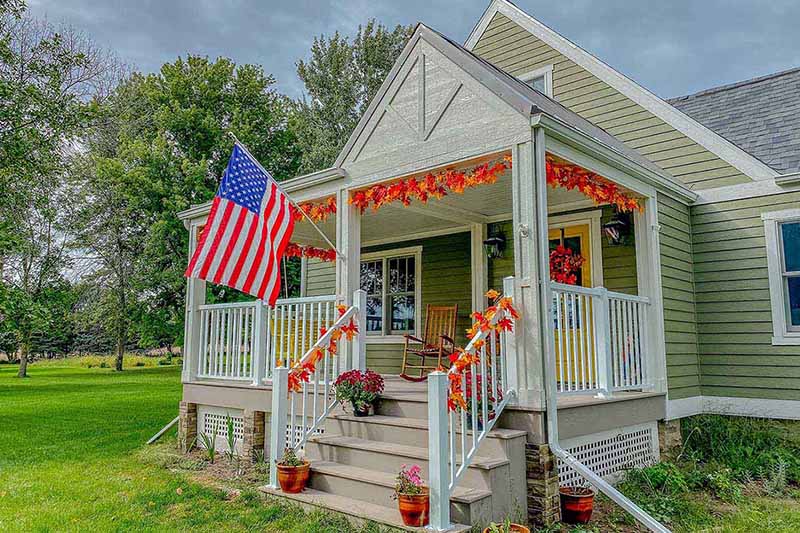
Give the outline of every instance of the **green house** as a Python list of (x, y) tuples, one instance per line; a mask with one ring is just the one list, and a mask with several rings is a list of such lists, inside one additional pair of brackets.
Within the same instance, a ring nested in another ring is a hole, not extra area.
[[(459, 530), (511, 515), (538, 525), (558, 517), (558, 485), (613, 482), (624, 468), (654, 461), (676, 438), (678, 418), (703, 413), (798, 419), (800, 415), (800, 124), (800, 68), (667, 101), (656, 96), (505, 0), (492, 0), (463, 46), (420, 24), (331, 169), (287, 180), (280, 185), (299, 206), (336, 206), (335, 213), (321, 209), (295, 223), (293, 255), (301, 256), (301, 294), (269, 306), (263, 302), (205, 305), (206, 281), (189, 278), (180, 433), (185, 444), (216, 427), (224, 440), (226, 416), (232, 416), (241, 454), (263, 449), (273, 457), (285, 446), (303, 449), (312, 462), (311, 489), (290, 498), (391, 525), (400, 523), (389, 493), (400, 464), (420, 463), (432, 490), (431, 520), (435, 528)], [(385, 390), (371, 417), (356, 417), (330, 393), (334, 378), (347, 370), (371, 370), (384, 376)], [(180, 214), (191, 234), (190, 252), (208, 245), (202, 237), (210, 207), (202, 204)]]

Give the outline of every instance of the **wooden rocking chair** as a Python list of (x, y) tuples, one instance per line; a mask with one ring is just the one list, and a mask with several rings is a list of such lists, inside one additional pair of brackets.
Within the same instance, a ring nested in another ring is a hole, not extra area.
[[(442, 358), (450, 355), (455, 349), (455, 340), (454, 342), (458, 306), (435, 306), (428, 304), (426, 308), (424, 333), (422, 340), (412, 335), (404, 335), (405, 343), (400, 377), (412, 382), (420, 382), (427, 379), (427, 372), (436, 370), (442, 366)], [(419, 364), (409, 364), (408, 358), (410, 354), (420, 359)], [(426, 359), (430, 357), (436, 358), (436, 365), (426, 364)], [(406, 372), (410, 370), (418, 370), (419, 376), (411, 376)]]

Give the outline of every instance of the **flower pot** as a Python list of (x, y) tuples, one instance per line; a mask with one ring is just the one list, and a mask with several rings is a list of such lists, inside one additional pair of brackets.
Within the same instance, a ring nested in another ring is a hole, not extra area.
[(297, 466), (293, 466), (277, 465), (278, 475), (278, 481), (282, 491), (291, 494), (300, 493), (305, 487), (308, 481), (310, 473), (310, 463), (306, 461), (303, 465)]
[[(509, 531), (515, 533), (530, 533), (530, 529), (528, 527), (514, 523), (509, 524)], [(491, 533), (491, 526), (484, 529), (482, 533)]]
[(422, 494), (397, 494), (399, 510), (404, 524), (408, 526), (421, 527), (428, 525), (429, 521), (429, 489), (425, 487)]
[(352, 404), (354, 416), (359, 417), (364, 417), (369, 416), (370, 412), (370, 408), (369, 404), (365, 404), (358, 406), (356, 404)]
[(562, 521), (567, 523), (576, 524), (583, 524), (588, 523), (592, 515), (595, 492), (591, 489), (583, 487), (562, 487), (560, 490), (560, 497)]

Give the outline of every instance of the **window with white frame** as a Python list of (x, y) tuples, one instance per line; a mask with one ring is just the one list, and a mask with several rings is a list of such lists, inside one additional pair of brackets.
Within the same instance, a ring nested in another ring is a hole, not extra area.
[(553, 65), (547, 65), (547, 66), (528, 72), (519, 76), (519, 79), (545, 95), (552, 97), (553, 93)]
[(418, 312), (421, 300), (420, 269), (421, 249), (415, 248), (361, 255), (360, 286), (367, 294), (367, 335), (388, 337), (416, 333)]
[(761, 214), (765, 227), (773, 327), (773, 345), (792, 344), (800, 345), (800, 208)]

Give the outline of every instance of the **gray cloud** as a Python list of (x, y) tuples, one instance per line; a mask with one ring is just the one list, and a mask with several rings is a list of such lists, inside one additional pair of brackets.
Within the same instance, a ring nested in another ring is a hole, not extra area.
[[(306, 56), (315, 35), (339, 32), (352, 35), (358, 25), (373, 17), (388, 25), (423, 22), (462, 43), (485, 8), (489, 0), (443, 0), (434, 2), (419, 0), (324, 0), (261, 1), (251, 0), (164, 0), (125, 1), (121, 0), (29, 0), (31, 14), (59, 23), (64, 22), (83, 30), (142, 71), (155, 71), (163, 64), (187, 53), (229, 57), (240, 63), (258, 63), (277, 78), (279, 89), (293, 96), (299, 96), (303, 88), (295, 73), (295, 61)], [(800, 33), (795, 30), (800, 16), (800, 3), (795, 0), (676, 0), (669, 2), (653, 0), (561, 0), (516, 0), (520, 7), (623, 73), (663, 97), (676, 96), (800, 65)]]

